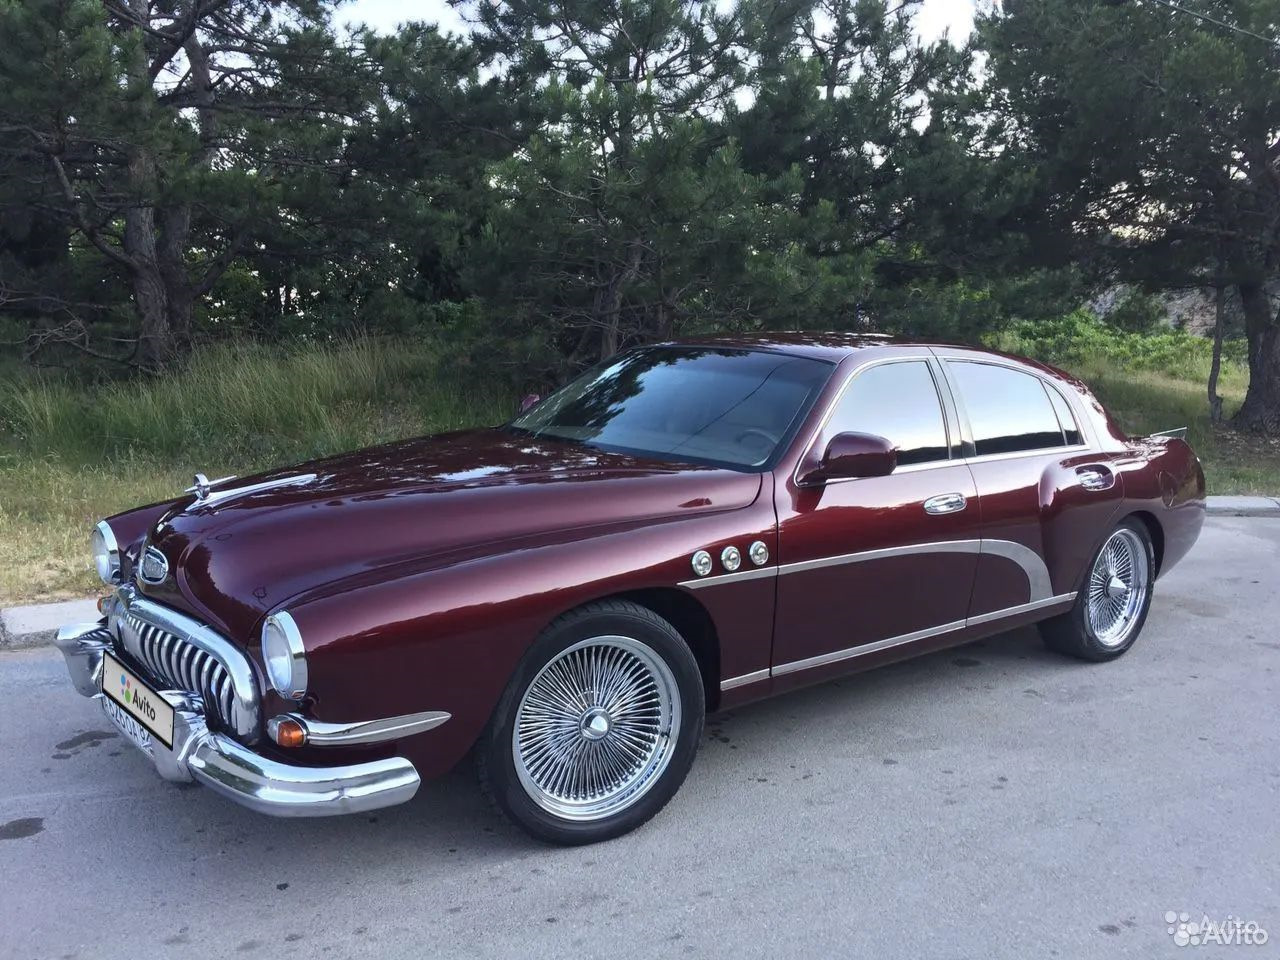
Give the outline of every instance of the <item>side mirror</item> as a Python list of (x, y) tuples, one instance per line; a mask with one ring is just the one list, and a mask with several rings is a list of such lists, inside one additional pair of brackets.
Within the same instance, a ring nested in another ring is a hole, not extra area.
[(531, 393), (524, 396), (519, 403), (517, 413), (518, 415), (526, 412), (541, 401), (542, 397), (539, 394)]
[(831, 438), (822, 457), (821, 463), (808, 465), (802, 469), (799, 482), (803, 485), (821, 484), (834, 479), (879, 477), (891, 474), (897, 465), (897, 448), (884, 437), (865, 433), (845, 432)]

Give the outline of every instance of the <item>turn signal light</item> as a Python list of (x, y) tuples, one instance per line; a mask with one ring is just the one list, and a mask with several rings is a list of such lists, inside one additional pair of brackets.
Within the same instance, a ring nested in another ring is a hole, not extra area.
[(96, 605), (100, 614), (106, 614), (110, 600), (110, 596), (103, 596), (98, 599)]
[(280, 746), (288, 748), (302, 747), (306, 741), (306, 731), (302, 724), (291, 718), (274, 718), (269, 724), (269, 733), (274, 741)]

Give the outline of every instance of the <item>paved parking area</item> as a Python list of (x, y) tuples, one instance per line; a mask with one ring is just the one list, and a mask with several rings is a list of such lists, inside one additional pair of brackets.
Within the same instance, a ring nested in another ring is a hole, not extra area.
[(1111, 665), (1084, 665), (1050, 655), (1029, 629), (714, 717), (690, 779), (668, 809), (641, 831), (606, 845), (569, 850), (542, 847), (500, 822), (484, 807), (467, 771), (424, 787), (415, 803), (368, 816), (325, 821), (271, 821), (235, 807), (198, 788), (167, 785), (117, 736), (95, 704), (74, 694), (52, 649), (0, 654), (0, 958), (310, 957), (654, 957), (1099, 958), (1180, 956), (1163, 917), (1167, 911), (1255, 921), (1271, 934), (1266, 947), (1200, 948), (1248, 957), (1280, 953), (1280, 520), (1214, 518), (1192, 556), (1160, 582), (1146, 632), (1130, 654)]

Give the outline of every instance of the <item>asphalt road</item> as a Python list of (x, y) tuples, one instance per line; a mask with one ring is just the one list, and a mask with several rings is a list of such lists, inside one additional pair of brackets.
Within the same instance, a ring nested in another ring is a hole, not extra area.
[(660, 957), (1101, 958), (1181, 956), (1163, 916), (1169, 911), (1255, 921), (1271, 935), (1266, 946), (1200, 947), (1213, 956), (1280, 957), (1280, 520), (1211, 519), (1194, 553), (1160, 583), (1145, 634), (1127, 656), (1109, 665), (1085, 665), (1050, 655), (1032, 631), (1022, 631), (714, 717), (689, 780), (670, 806), (640, 832), (601, 846), (566, 850), (541, 846), (501, 822), (482, 803), (468, 770), (424, 787), (414, 803), (366, 817), (282, 822), (253, 815), (197, 787), (166, 785), (112, 730), (96, 704), (75, 695), (53, 650), (0, 655), (0, 958), (345, 957)]

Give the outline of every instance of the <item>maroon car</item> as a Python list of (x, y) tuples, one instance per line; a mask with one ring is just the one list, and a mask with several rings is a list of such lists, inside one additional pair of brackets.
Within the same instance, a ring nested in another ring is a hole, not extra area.
[(101, 622), (64, 628), (58, 640), (79, 693), (94, 698), (168, 779), (196, 781), (263, 813), (300, 817), (364, 811), (409, 800), (420, 784), (474, 753), (483, 789), (520, 826), (546, 840), (579, 844), (619, 835), (649, 819), (671, 798), (689, 771), (708, 712), (1038, 621), (1052, 648), (1090, 661), (1117, 658), (1133, 644), (1148, 612), (1154, 580), (1188, 552), (1204, 521), (1204, 478), (1196, 456), (1179, 436), (1125, 437), (1082, 383), (1037, 363), (975, 349), (834, 334), (698, 340), (639, 348), (607, 360), (503, 426), (399, 442), (242, 479), (204, 480), (175, 500), (110, 517), (94, 531), (95, 562), (110, 591)]

